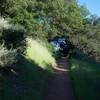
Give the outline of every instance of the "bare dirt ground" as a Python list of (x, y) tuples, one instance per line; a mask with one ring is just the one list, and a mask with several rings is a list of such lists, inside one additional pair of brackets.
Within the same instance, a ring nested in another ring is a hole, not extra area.
[(58, 66), (56, 67), (53, 75), (50, 79), (48, 83), (47, 91), (46, 92), (44, 96), (44, 100), (75, 100), (75, 98), (72, 86), (70, 74), (70, 70), (67, 62), (67, 58), (66, 57), (62, 57), (62, 59), (58, 61)]

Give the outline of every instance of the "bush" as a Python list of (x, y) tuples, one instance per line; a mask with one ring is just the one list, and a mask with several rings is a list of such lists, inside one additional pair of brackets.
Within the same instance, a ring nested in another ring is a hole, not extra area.
[(0, 68), (11, 67), (13, 67), (11, 66), (17, 62), (16, 58), (17, 52), (16, 54), (16, 50), (11, 50), (13, 49), (8, 50), (5, 46), (4, 48), (4, 45), (0, 45)]
[(12, 45), (13, 48), (17, 48), (21, 46), (23, 46), (23, 44), (25, 37), (26, 32), (25, 31), (23, 27), (19, 25), (15, 25), (13, 26), (8, 29), (4, 29), (3, 31), (2, 38), (1, 36), (2, 40), (4, 40), (7, 47), (10, 47)]
[(45, 69), (48, 68), (49, 65), (52, 67), (56, 66), (56, 62), (53, 56), (52, 55), (52, 54), (43, 43), (42, 41), (42, 43), (36, 40), (33, 40), (28, 38), (27, 40), (27, 44), (26, 53), (27, 58), (33, 61), (41, 67)]
[(16, 49), (15, 48), (18, 50), (20, 50), (20, 52), (23, 52), (23, 48), (25, 47), (25, 41), (24, 41), (26, 34), (26, 30), (24, 29), (25, 28), (18, 24), (17, 25), (9, 24), (9, 21), (4, 19), (5, 18), (0, 18), (0, 43), (1, 45), (4, 41), (6, 47), (8, 48), (8, 49), (12, 47), (12, 48)]
[(1, 17), (0, 18), (0, 31), (5, 28), (6, 29), (10, 28), (11, 26), (8, 21)]

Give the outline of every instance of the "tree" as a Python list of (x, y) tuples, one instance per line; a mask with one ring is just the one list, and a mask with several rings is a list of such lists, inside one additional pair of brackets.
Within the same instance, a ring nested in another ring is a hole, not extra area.
[[(96, 56), (100, 54), (100, 50), (98, 49), (100, 40), (99, 38), (100, 36), (100, 17), (99, 19), (96, 15), (92, 15), (90, 16), (89, 12), (85, 5), (79, 5), (77, 1), (77, 0), (35, 0), (27, 1), (29, 0), (18, 0), (20, 1), (14, 0), (1, 0), (0, 7), (0, 11), (1, 15), (5, 17), (5, 16), (10, 18), (11, 20), (10, 22), (14, 24), (14, 25), (16, 24), (22, 26), (26, 31), (28, 33), (27, 36), (31, 36), (35, 38), (40, 38), (38, 39), (46, 40), (51, 39), (57, 36), (65, 36), (69, 37), (70, 40), (77, 48), (82, 50), (89, 54), (91, 53), (96, 55)], [(18, 35), (16, 36), (15, 34), (15, 37), (18, 37), (17, 39), (19, 38)], [(6, 36), (2, 37), (5, 39)], [(8, 33), (10, 32), (5, 32)]]

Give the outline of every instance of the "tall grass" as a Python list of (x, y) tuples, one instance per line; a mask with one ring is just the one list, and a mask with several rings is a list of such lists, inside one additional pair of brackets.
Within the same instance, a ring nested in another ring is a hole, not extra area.
[[(55, 60), (52, 56), (52, 55), (46, 47), (41, 44), (41, 43), (31, 39), (27, 39), (26, 56), (18, 55), (17, 54), (17, 59), (18, 61), (15, 69), (10, 71), (8, 70), (4, 72), (3, 70), (0, 74), (0, 100), (43, 100), (43, 97), (48, 84), (48, 80), (51, 76), (52, 75), (52, 71), (51, 66), (55, 66)], [(3, 59), (5, 60), (1, 62), (0, 61), (0, 65), (2, 62), (4, 63), (2, 66), (6, 65), (11, 64), (12, 60), (13, 62), (11, 55), (9, 56), (8, 54), (10, 53), (5, 49), (7, 48), (3, 48), (4, 53), (4, 57), (8, 58), (7, 59)], [(0, 53), (2, 59), (2, 49)], [(4, 62), (6, 61), (7, 63)], [(9, 60), (9, 64), (8, 62)], [(29, 59), (26, 59), (27, 58)]]
[(75, 90), (76, 96), (77, 96), (77, 100), (100, 100), (100, 63), (98, 63), (87, 57), (86, 55), (81, 54), (79, 55), (73, 55), (70, 60), (71, 64), (71, 73), (72, 77)]
[(0, 68), (9, 67), (10, 67), (15, 63), (17, 62), (16, 56), (17, 54), (16, 50), (12, 49), (9, 50), (5, 47), (4, 47), (3, 43), (1, 46), (0, 44)]
[(25, 39), (27, 40), (27, 46), (26, 53), (26, 57), (30, 59), (31, 60), (32, 60), (44, 69), (48, 68), (49, 64), (51, 66), (56, 66), (56, 62), (52, 55), (52, 53), (44, 46), (42, 42), (35, 40), (34, 40), (30, 38)]

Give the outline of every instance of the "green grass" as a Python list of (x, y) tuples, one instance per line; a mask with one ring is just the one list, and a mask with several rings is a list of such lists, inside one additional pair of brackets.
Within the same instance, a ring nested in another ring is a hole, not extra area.
[(27, 40), (27, 45), (26, 54), (27, 58), (31, 59), (32, 60), (44, 69), (48, 68), (47, 67), (47, 65), (51, 65), (52, 67), (55, 66), (56, 66), (56, 61), (52, 55), (52, 54), (43, 43), (44, 42), (40, 41), (33, 40), (29, 38)]
[(100, 100), (100, 63), (98, 63), (96, 62), (84, 55), (80, 54), (81, 55), (73, 55), (70, 60), (71, 64), (71, 71), (72, 79), (75, 91), (77, 98), (77, 100)]
[(45, 92), (48, 82), (49, 77), (51, 76), (53, 71), (52, 67), (55, 65), (56, 65), (55, 59), (52, 56), (51, 52), (44, 46), (40, 43), (36, 41), (32, 40), (29, 40), (28, 43), (28, 47), (26, 49), (26, 56), (18, 56), (19, 61), (17, 65), (15, 71), (17, 72), (5, 71), (3, 72), (2, 70), (0, 73), (0, 100), (43, 100), (43, 96)]
[(10, 71), (0, 73), (0, 100), (43, 100), (43, 97), (47, 84), (49, 78), (52, 74), (53, 73), (48, 70), (45, 70), (43, 69), (35, 63), (32, 61), (27, 60), (26, 58), (22, 57), (20, 60), (20, 65), (19, 63), (16, 70), (15, 70), (17, 74), (16, 76), (15, 74), (10, 72)]

